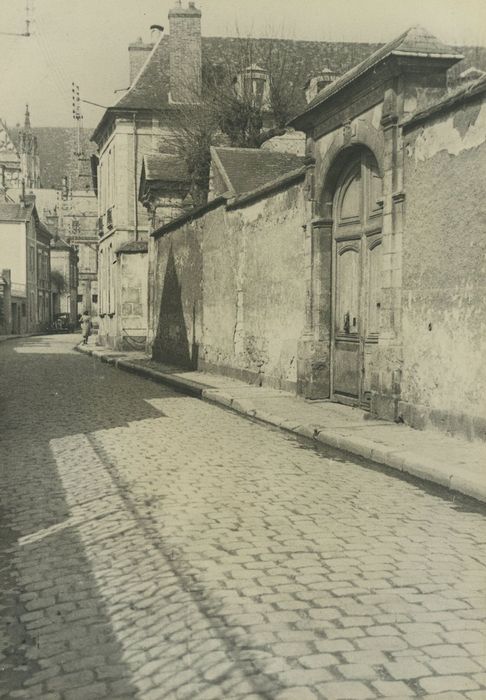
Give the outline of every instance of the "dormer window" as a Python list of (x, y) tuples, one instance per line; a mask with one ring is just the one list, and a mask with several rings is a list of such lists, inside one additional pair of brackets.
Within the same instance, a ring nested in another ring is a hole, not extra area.
[(235, 88), (239, 97), (249, 99), (259, 108), (270, 109), (270, 85), (269, 74), (267, 70), (256, 64), (252, 64), (237, 75), (235, 82)]

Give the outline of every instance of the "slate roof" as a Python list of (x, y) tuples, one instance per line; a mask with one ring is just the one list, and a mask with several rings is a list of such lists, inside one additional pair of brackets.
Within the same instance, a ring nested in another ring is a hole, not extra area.
[[(61, 189), (63, 176), (68, 176), (71, 181), (72, 188), (84, 190), (87, 184), (91, 184), (90, 177), (78, 178), (78, 163), (74, 152), (77, 146), (77, 135), (75, 127), (33, 127), (32, 132), (37, 137), (40, 162), (40, 175), (42, 188)], [(96, 149), (94, 144), (89, 141), (90, 130), (84, 129), (82, 133), (82, 142), (85, 152), (85, 157), (89, 157)], [(9, 129), (16, 144), (18, 145), (20, 128)], [(90, 174), (88, 163), (80, 162), (80, 173)]]
[(427, 30), (419, 26), (413, 26), (390, 42), (383, 46), (328, 85), (312, 100), (302, 114), (290, 123), (298, 124), (300, 117), (322, 104), (333, 95), (372, 69), (385, 59), (392, 55), (430, 57), (439, 58), (448, 61), (451, 65), (463, 59), (463, 55), (443, 44)]
[(253, 149), (222, 147), (213, 147), (211, 150), (213, 162), (218, 169), (229, 191), (235, 196), (258, 189), (269, 182), (275, 180), (304, 165), (304, 159), (296, 155), (257, 149)]
[(144, 160), (143, 164), (144, 170), (144, 176), (146, 181), (183, 182), (189, 182), (189, 177), (186, 168), (180, 157), (174, 154), (170, 154), (152, 153), (144, 156)]
[(0, 201), (0, 221), (6, 221), (10, 222), (19, 221), (26, 221), (30, 220), (34, 207), (33, 203), (24, 206), (19, 203)]
[(161, 36), (155, 44), (129, 90), (112, 106), (117, 109), (157, 109), (168, 103), (168, 91), (169, 87), (168, 74), (168, 46), (164, 45), (168, 42), (162, 41), (165, 37)]
[[(303, 90), (308, 79), (320, 73), (325, 68), (342, 75), (384, 46), (377, 43), (304, 41), (287, 39), (259, 38), (250, 40), (239, 37), (206, 37), (202, 36), (202, 63), (203, 77), (210, 67), (220, 66), (224, 68), (240, 66), (242, 56), (249, 56), (248, 64), (252, 63), (267, 67), (271, 56), (279, 52), (284, 57), (288, 88), (294, 87), (299, 109), (303, 111), (307, 107)], [(114, 105), (107, 110), (94, 131), (92, 138), (96, 139), (99, 131), (118, 111), (141, 110), (156, 110), (167, 111), (174, 107), (168, 103), (169, 79), (169, 35), (163, 34), (157, 41), (132, 86)], [(473, 65), (486, 70), (486, 47), (459, 47), (459, 51), (467, 58), (459, 64), (461, 70)], [(426, 45), (417, 35), (414, 50), (421, 50)], [(408, 51), (412, 49), (412, 43), (404, 43), (403, 50)], [(457, 74), (454, 66), (450, 74)], [(436, 50), (441, 51), (437, 40)]]
[(144, 253), (148, 252), (148, 240), (139, 240), (137, 241), (130, 241), (124, 244), (119, 248), (117, 249), (116, 254), (125, 253)]

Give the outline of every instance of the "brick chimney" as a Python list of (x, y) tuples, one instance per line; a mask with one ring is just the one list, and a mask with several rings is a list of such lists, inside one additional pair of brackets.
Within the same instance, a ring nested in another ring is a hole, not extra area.
[(140, 36), (135, 42), (130, 44), (128, 48), (129, 54), (129, 77), (130, 85), (132, 85), (135, 78), (138, 74), (154, 45), (150, 43), (144, 43)]
[(169, 22), (170, 32), (169, 41), (170, 63), (170, 102), (175, 103), (193, 103), (199, 100), (201, 93), (201, 84), (202, 80), (201, 71), (201, 11), (195, 7), (195, 2), (189, 2), (188, 7), (183, 7), (180, 0), (169, 12)]

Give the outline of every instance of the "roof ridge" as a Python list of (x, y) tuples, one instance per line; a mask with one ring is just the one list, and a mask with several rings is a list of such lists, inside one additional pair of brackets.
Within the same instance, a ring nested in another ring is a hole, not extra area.
[[(430, 31), (420, 25), (413, 25), (392, 40), (383, 45), (362, 61), (351, 68), (344, 74), (322, 89), (300, 114), (291, 121), (290, 125), (295, 125), (303, 115), (308, 113), (321, 104), (329, 97), (337, 92), (372, 69), (380, 62), (393, 55), (405, 55), (428, 56), (452, 60), (454, 62), (461, 60), (463, 56), (438, 40)], [(418, 40), (420, 38), (425, 39), (422, 46)]]

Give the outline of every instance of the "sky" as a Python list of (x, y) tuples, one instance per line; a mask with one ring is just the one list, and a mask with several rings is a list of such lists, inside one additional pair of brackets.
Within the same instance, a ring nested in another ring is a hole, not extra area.
[[(168, 32), (168, 12), (175, 0), (29, 0), (33, 35), (29, 37), (0, 35), (0, 116), (10, 127), (24, 120), (25, 103), (29, 102), (33, 126), (73, 126), (71, 100), (72, 81), (80, 85), (80, 97), (105, 106), (112, 104), (121, 94), (113, 91), (128, 87), (128, 44), (140, 37), (150, 41), (150, 24), (162, 24)], [(414, 24), (422, 24), (446, 44), (486, 45), (486, 0), (195, 0), (202, 13), (202, 34), (208, 36), (272, 36), (327, 41), (387, 42)], [(0, 32), (25, 32), (26, 0), (0, 0)], [(103, 109), (83, 104), (84, 126), (95, 127), (103, 113)]]

